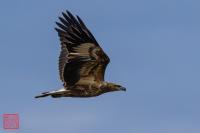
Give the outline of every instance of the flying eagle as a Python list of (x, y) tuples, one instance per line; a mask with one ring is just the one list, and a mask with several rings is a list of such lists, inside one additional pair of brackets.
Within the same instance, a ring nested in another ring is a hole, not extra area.
[(61, 50), (59, 58), (59, 70), (60, 78), (63, 83), (64, 88), (53, 91), (41, 93), (41, 94), (35, 97), (36, 98), (51, 96), (54, 98), (63, 97), (91, 97), (98, 96), (102, 94), (107, 92), (118, 91), (125, 91), (126, 89), (120, 85), (104, 81), (104, 76), (106, 68), (110, 60), (106, 53), (102, 49), (92, 34), (86, 26), (79, 16), (74, 17), (68, 10), (66, 13), (62, 13), (63, 17), (59, 17), (60, 22), (56, 22), (57, 26), (56, 30), (60, 39), (61, 45)]

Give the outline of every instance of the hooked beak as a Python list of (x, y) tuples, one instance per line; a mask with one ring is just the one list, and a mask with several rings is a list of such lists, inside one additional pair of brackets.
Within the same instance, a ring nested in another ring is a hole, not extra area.
[(124, 91), (126, 91), (126, 88), (124, 87), (120, 87), (119, 90)]

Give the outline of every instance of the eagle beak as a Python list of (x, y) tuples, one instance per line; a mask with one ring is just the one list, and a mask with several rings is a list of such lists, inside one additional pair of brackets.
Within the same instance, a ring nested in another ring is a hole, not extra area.
[(124, 91), (126, 91), (126, 88), (124, 87), (120, 87), (119, 90)]

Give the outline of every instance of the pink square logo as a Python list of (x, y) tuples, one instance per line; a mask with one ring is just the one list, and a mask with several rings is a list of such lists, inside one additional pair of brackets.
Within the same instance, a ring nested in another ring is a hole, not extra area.
[(19, 129), (19, 115), (17, 114), (3, 114), (3, 128), (6, 129)]

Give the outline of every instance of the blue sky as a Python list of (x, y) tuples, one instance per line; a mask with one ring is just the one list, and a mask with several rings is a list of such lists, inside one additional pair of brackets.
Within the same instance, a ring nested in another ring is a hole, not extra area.
[[(199, 15), (200, 9), (200, 1), (194, 0), (121, 0), (117, 1), (111, 0), (86, 0), (82, 1), (74, 0), (19, 0), (15, 1), (7, 0), (1, 0), (0, 5), (0, 62), (1, 60), (0, 71), (1, 90), (0, 97), (0, 114), (7, 113), (19, 113), (20, 117), (20, 129), (12, 132), (15, 133), (41, 133), (45, 132), (52, 133), (58, 132), (91, 133), (113, 132), (118, 133), (185, 133), (200, 133), (200, 108), (199, 104), (200, 98), (200, 63), (199, 59), (200, 55), (200, 19)], [(109, 56), (111, 60), (106, 72), (106, 80), (121, 84), (127, 88), (126, 93), (122, 92), (108, 93), (98, 97), (85, 99), (77, 98), (70, 98), (52, 99), (52, 98), (36, 99), (33, 97), (41, 92), (61, 88), (62, 84), (59, 79), (57, 67), (57, 62), (60, 49), (57, 34), (54, 29), (57, 18), (66, 9), (70, 10), (73, 14), (77, 14), (81, 17), (92, 32), (105, 51)], [(1, 127), (0, 132), (4, 133), (8, 132)]]

